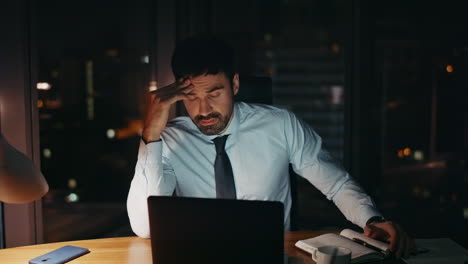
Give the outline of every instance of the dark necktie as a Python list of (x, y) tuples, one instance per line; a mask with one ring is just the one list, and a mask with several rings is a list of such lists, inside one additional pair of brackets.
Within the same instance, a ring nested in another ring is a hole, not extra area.
[(228, 135), (218, 137), (212, 140), (215, 144), (216, 152), (216, 157), (214, 165), (216, 186), (216, 197), (219, 198), (232, 199), (236, 199), (236, 193), (235, 186), (231, 164), (228, 156), (225, 150), (225, 145)]

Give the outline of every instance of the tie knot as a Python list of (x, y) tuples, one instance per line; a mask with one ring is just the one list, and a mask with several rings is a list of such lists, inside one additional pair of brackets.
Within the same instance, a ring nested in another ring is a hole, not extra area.
[(229, 135), (225, 135), (216, 138), (212, 140), (214, 142), (216, 151), (217, 154), (225, 152), (225, 147), (226, 141)]

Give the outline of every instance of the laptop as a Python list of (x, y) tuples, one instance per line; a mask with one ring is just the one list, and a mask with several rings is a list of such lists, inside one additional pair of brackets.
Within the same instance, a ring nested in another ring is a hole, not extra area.
[(152, 252), (153, 264), (182, 264), (186, 263), (197, 264), (235, 264), (257, 264), (261, 263), (276, 264), (283, 264), (284, 236), (284, 211), (282, 202), (195, 198), (156, 196), (150, 196), (148, 200)]

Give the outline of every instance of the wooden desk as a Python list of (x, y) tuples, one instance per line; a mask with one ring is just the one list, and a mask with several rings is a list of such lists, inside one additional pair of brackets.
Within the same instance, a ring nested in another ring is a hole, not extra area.
[[(152, 264), (150, 240), (137, 237), (119, 237), (117, 238), (111, 238), (87, 240), (62, 242), (21, 247), (5, 249), (0, 250), (0, 263), (17, 264), (26, 264), (31, 259), (66, 245), (88, 248), (92, 252), (68, 263), (73, 264), (117, 264), (121, 263), (138, 264)], [(296, 263), (313, 264), (310, 255), (295, 247), (294, 245), (298, 240), (317, 236), (327, 232), (301, 231), (294, 232), (285, 232), (284, 251), (288, 256), (300, 259), (296, 259), (291, 263)]]

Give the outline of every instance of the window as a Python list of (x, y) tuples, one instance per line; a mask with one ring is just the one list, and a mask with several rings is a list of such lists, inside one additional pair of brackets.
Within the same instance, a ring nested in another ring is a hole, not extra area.
[(43, 199), (44, 233), (45, 242), (50, 242), (130, 234), (125, 202), (135, 165), (147, 92), (150, 84), (153, 59), (150, 40), (153, 34), (151, 26), (152, 1), (81, 1), (40, 1), (35, 4), (33, 35), (37, 43), (38, 63), (38, 97), (37, 106), (39, 110), (41, 166), (50, 186), (50, 191)]

